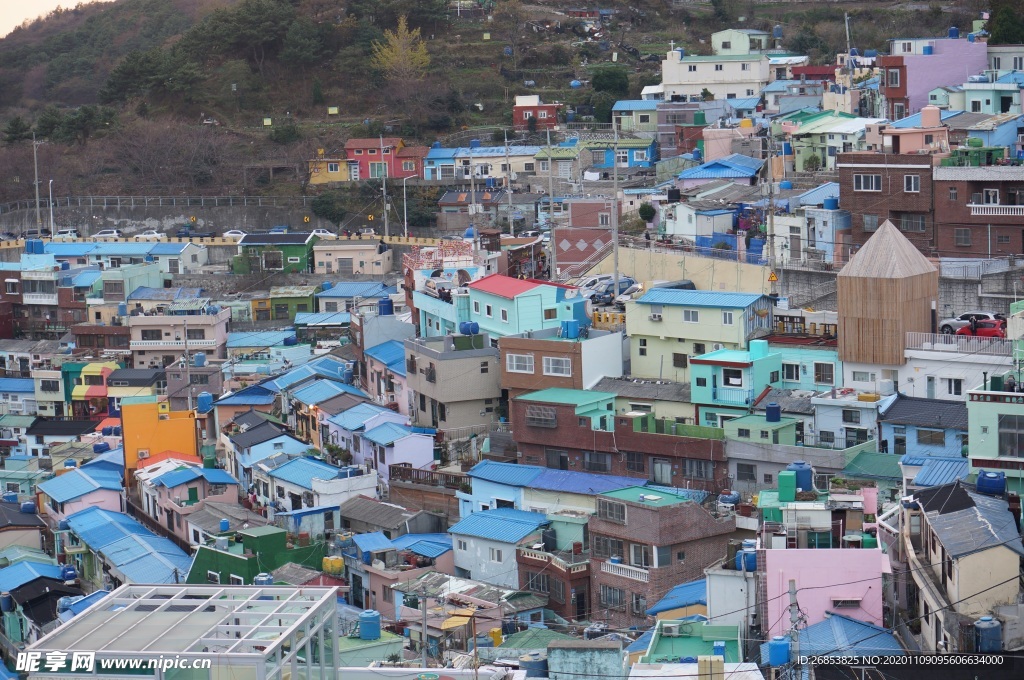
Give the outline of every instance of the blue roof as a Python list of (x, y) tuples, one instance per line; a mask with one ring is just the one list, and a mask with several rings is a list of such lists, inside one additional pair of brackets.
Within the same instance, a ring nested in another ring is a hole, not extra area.
[(85, 596), (80, 597), (69, 603), (68, 607), (65, 611), (60, 613), (58, 617), (61, 622), (66, 622), (75, 616), (81, 613), (104, 598), (109, 595), (109, 591), (103, 590), (97, 590)]
[[(906, 128), (916, 128), (921, 126), (921, 112), (919, 112), (887, 124), (888, 127), (901, 129)], [(958, 111), (940, 110), (940, 122), (952, 117), (960, 115), (964, 111)]]
[(99, 467), (86, 469), (76, 468), (39, 484), (37, 488), (58, 503), (68, 502), (97, 490), (106, 490), (120, 492), (123, 488), (120, 472)]
[(656, 100), (619, 100), (613, 106), (613, 111), (647, 111), (656, 110), (659, 102)]
[(732, 154), (725, 157), (713, 160), (696, 167), (685, 170), (678, 175), (678, 179), (710, 179), (740, 177), (747, 178), (757, 175), (763, 165), (763, 161), (738, 154)]
[(107, 545), (121, 539), (127, 535), (152, 533), (134, 519), (127, 515), (102, 509), (94, 506), (68, 516), (67, 520), (71, 528), (82, 541), (91, 548), (98, 550)]
[(153, 243), (110, 242), (97, 242), (89, 253), (91, 256), (114, 255), (143, 256), (149, 254), (154, 245)]
[(294, 324), (298, 326), (313, 326), (340, 325), (349, 324), (351, 320), (351, 313), (347, 312), (322, 312), (318, 313), (306, 312), (295, 313)]
[[(278, 391), (288, 388), (312, 377), (320, 377), (338, 380), (342, 380), (349, 365), (345, 362), (329, 356), (323, 356), (308, 362), (272, 379), (265, 381), (261, 384)], [(360, 390), (357, 394), (364, 394)]]
[(204, 477), (209, 484), (220, 484), (231, 485), (238, 484), (237, 480), (225, 470), (216, 468), (204, 468), (196, 466), (190, 466), (168, 472), (154, 479), (152, 483), (156, 485), (161, 485), (170, 489), (193, 481)]
[[(841, 657), (884, 655), (905, 655), (906, 653), (892, 632), (887, 629), (834, 613), (829, 612), (824, 620), (799, 630), (799, 646), (801, 655), (816, 656)], [(765, 643), (760, 646), (762, 664), (767, 666), (769, 643)]]
[(514, 464), (483, 460), (468, 471), (468, 476), (478, 479), (505, 485), (521, 487), (529, 485), (546, 469), (538, 466)]
[(1024, 85), (1024, 72), (1018, 71), (1011, 71), (998, 77), (995, 82), (1000, 83), (1014, 83), (1020, 85)]
[(169, 301), (187, 299), (195, 299), (200, 297), (202, 292), (202, 288), (185, 288), (183, 287), (171, 288), (140, 286), (130, 293), (128, 297), (128, 301), (144, 300)]
[(664, 597), (648, 609), (646, 613), (652, 617), (659, 613), (698, 604), (707, 605), (707, 584), (705, 578), (678, 585), (669, 590)]
[(562, 491), (570, 493), (593, 495), (638, 485), (638, 480), (634, 478), (573, 471), (542, 468), (541, 472), (527, 484), (532, 488), (546, 490)]
[(227, 338), (227, 348), (267, 348), (283, 344), (287, 338), (295, 338), (295, 330), (285, 330), (283, 331), (229, 332)]
[(437, 159), (445, 160), (452, 159), (458, 149), (457, 148), (443, 147), (436, 147), (438, 148), (431, 147), (428, 152), (425, 160), (439, 160)]
[(64, 257), (83, 256), (90, 253), (95, 247), (95, 243), (87, 242), (70, 243), (56, 242), (46, 242), (44, 245), (44, 253), (60, 257)]
[(655, 628), (650, 628), (644, 632), (632, 643), (624, 650), (629, 654), (641, 652), (646, 652), (649, 648), (655, 632)]
[(550, 524), (545, 514), (502, 508), (474, 512), (449, 528), (449, 533), (456, 535), (464, 535), (508, 543), (517, 543), (536, 531), (540, 526)]
[(86, 270), (80, 272), (72, 278), (72, 287), (81, 288), (91, 287), (96, 281), (102, 277), (102, 271), (98, 270)]
[(330, 417), (328, 421), (347, 431), (352, 432), (360, 430), (367, 421), (376, 416), (382, 413), (390, 412), (390, 409), (371, 403), (362, 403), (340, 413)]
[(760, 294), (708, 291), (699, 291), (653, 288), (637, 299), (637, 303), (644, 304), (673, 305), (677, 306), (740, 309), (744, 309), (757, 302), (765, 296)]
[(840, 185), (835, 182), (828, 182), (800, 194), (796, 197), (798, 201), (799, 205), (821, 205), (825, 198), (838, 198), (840, 195)]
[(406, 374), (404, 342), (396, 340), (390, 340), (365, 350), (364, 355), (386, 365), (390, 371), (404, 377)]
[(268, 405), (273, 404), (276, 398), (276, 393), (260, 385), (252, 385), (230, 395), (217, 400), (215, 405)]
[(410, 428), (394, 422), (385, 422), (367, 431), (362, 435), (364, 439), (386, 447), (391, 445), (398, 440), (413, 434)]
[(79, 467), (82, 469), (89, 469), (96, 467), (123, 471), (124, 467), (124, 452), (123, 448), (118, 448), (96, 455), (90, 460)]
[(331, 288), (316, 294), (316, 298), (337, 298), (372, 297), (381, 298), (396, 292), (397, 288), (378, 282), (343, 282), (331, 283)]
[(29, 378), (0, 378), (0, 393), (23, 393), (35, 391), (35, 384), (33, 379)]
[(429, 533), (431, 534), (407, 534), (391, 540), (394, 547), (400, 550), (408, 550), (428, 558), (436, 558), (452, 549), (452, 537), (448, 534)]
[(190, 242), (156, 242), (152, 247), (149, 253), (154, 256), (173, 255), (177, 255), (184, 251), (190, 244)]
[(362, 552), (371, 552), (381, 550), (386, 550), (395, 548), (392, 541), (385, 536), (382, 532), (373, 532), (369, 533), (357, 534), (351, 539)]
[(293, 459), (268, 472), (271, 478), (278, 479), (306, 489), (312, 489), (312, 479), (332, 480), (336, 478), (340, 472), (339, 468), (313, 458), (302, 457)]
[(960, 457), (925, 456), (912, 454), (907, 454), (900, 458), (901, 465), (914, 466), (921, 466), (921, 470), (917, 474), (912, 482), (914, 486), (939, 486), (951, 483), (964, 478), (970, 473), (970, 460)]
[(760, 97), (751, 97), (749, 98), (745, 98), (731, 99), (727, 100), (728, 104), (735, 110), (755, 110), (761, 101)]
[(7, 592), (18, 588), (39, 578), (49, 578), (61, 581), (61, 565), (53, 565), (30, 561), (21, 561), (0, 570), (0, 591)]
[(344, 383), (322, 378), (311, 381), (290, 394), (294, 399), (304, 404), (314, 405), (343, 393), (361, 396), (365, 394), (359, 389)]

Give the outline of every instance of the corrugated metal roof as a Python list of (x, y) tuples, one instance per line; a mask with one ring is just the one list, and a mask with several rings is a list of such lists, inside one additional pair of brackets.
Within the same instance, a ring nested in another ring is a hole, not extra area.
[(96, 244), (92, 242), (64, 243), (60, 242), (46, 242), (44, 245), (44, 253), (52, 255), (56, 257), (66, 257), (85, 256), (94, 250)]
[(880, 422), (948, 430), (967, 431), (968, 417), (966, 403), (962, 401), (941, 400), (907, 396), (900, 393), (878, 417)]
[(638, 479), (626, 477), (565, 470), (544, 469), (528, 484), (532, 488), (543, 490), (551, 490), (588, 495), (593, 495), (637, 485)]
[(143, 300), (166, 301), (172, 301), (177, 299), (198, 298), (202, 292), (202, 288), (159, 288), (144, 286), (140, 286), (130, 293), (128, 297), (128, 301)]
[(538, 513), (532, 513), (502, 508), (475, 512), (448, 529), (451, 534), (475, 537), (501, 542), (515, 544), (537, 531), (539, 527), (549, 523), (545, 515)]
[(290, 329), (282, 331), (231, 332), (227, 336), (227, 348), (264, 348), (271, 347), (283, 344), (286, 339), (295, 337), (295, 331)]
[(398, 550), (407, 550), (426, 557), (434, 559), (451, 550), (453, 545), (451, 536), (447, 534), (406, 534), (391, 540), (393, 544)]
[(636, 300), (636, 303), (696, 307), (739, 309), (744, 309), (754, 304), (765, 296), (761, 294), (755, 294), (728, 292), (682, 290), (653, 288)]
[(121, 539), (126, 535), (151, 533), (134, 519), (126, 515), (96, 507), (91, 507), (68, 516), (67, 521), (74, 532), (88, 547), (98, 550), (109, 544)]
[(494, 295), (508, 299), (513, 299), (517, 296), (538, 287), (541, 283), (531, 280), (524, 280), (499, 274), (492, 274), (466, 285), (469, 289)]
[(390, 287), (380, 282), (353, 281), (349, 282), (343, 281), (332, 283), (330, 288), (316, 294), (317, 299), (368, 297), (377, 298), (384, 297), (395, 291)]
[(406, 372), (404, 343), (397, 340), (390, 340), (365, 350), (364, 355), (377, 361), (387, 366), (389, 370), (404, 377)]
[(0, 591), (9, 592), (39, 578), (46, 578), (61, 580), (61, 565), (54, 565), (30, 561), (22, 561), (7, 567), (0, 569)]
[(310, 297), (316, 293), (318, 286), (314, 285), (293, 285), (289, 286), (274, 286), (270, 288), (269, 295), (272, 298), (278, 297), (293, 298), (303, 298)]
[(29, 415), (11, 414), (6, 414), (0, 415), (0, 427), (18, 427), (27, 428), (31, 426), (38, 417), (34, 415)]
[(276, 397), (275, 393), (259, 385), (253, 385), (228, 396), (220, 398), (216, 401), (216, 405), (268, 405), (274, 403)]
[(598, 392), (591, 390), (581, 390), (566, 388), (549, 388), (521, 395), (517, 399), (528, 401), (573, 405), (578, 407), (603, 401), (614, 400), (616, 394), (608, 392)]
[[(886, 629), (831, 612), (823, 620), (799, 631), (799, 647), (801, 655), (836, 657), (865, 657), (879, 655), (906, 655), (905, 651), (893, 633)], [(760, 646), (761, 660), (764, 665), (768, 665), (769, 655), (769, 643), (765, 643)]]
[(72, 286), (78, 288), (84, 288), (91, 287), (96, 281), (102, 277), (102, 272), (98, 270), (86, 270), (74, 276), (72, 280)]
[(900, 480), (902, 476), (898, 458), (892, 454), (876, 453), (868, 451), (861, 451), (848, 462), (844, 469), (844, 475), (849, 477), (858, 478)]
[(101, 553), (130, 583), (173, 583), (183, 581), (191, 566), (193, 560), (168, 538), (161, 537), (148, 533), (127, 536), (104, 547)]
[(705, 578), (677, 585), (670, 589), (665, 596), (648, 609), (646, 613), (650, 616), (654, 616), (659, 613), (698, 604), (707, 605), (707, 583)]
[(949, 555), (957, 557), (982, 551), (999, 546), (1005, 546), (1020, 555), (1024, 556), (1019, 530), (1005, 500), (972, 492), (960, 482), (955, 483), (921, 490), (914, 494), (926, 514), (928, 523)]
[(306, 489), (312, 489), (312, 479), (330, 480), (337, 478), (340, 469), (317, 459), (303, 457), (291, 460), (270, 471), (268, 475), (272, 478), (291, 483)]
[(840, 185), (835, 182), (828, 182), (817, 187), (804, 192), (797, 196), (797, 201), (801, 206), (816, 205), (822, 205), (825, 198), (833, 197), (838, 198), (840, 195)]
[(70, 501), (98, 490), (106, 490), (120, 492), (123, 487), (120, 473), (102, 468), (88, 469), (76, 468), (39, 484), (37, 488), (55, 501), (61, 503)]
[(387, 422), (379, 425), (367, 431), (363, 434), (363, 438), (385, 447), (390, 446), (397, 440), (404, 438), (413, 434), (410, 428), (404, 426), (397, 423)]
[(613, 106), (612, 112), (621, 111), (651, 111), (656, 110), (659, 103), (657, 100), (619, 100)]
[(916, 487), (926, 487), (939, 486), (952, 483), (967, 477), (970, 472), (970, 463), (968, 459), (947, 457), (913, 456), (905, 455), (900, 460), (900, 464), (908, 466), (921, 466), (912, 483)]
[(763, 165), (763, 161), (738, 154), (732, 154), (725, 157), (713, 160), (692, 168), (686, 169), (678, 175), (679, 179), (714, 179), (728, 177), (740, 177), (747, 178), (755, 176)]
[[(179, 255), (188, 247), (193, 244), (190, 242), (156, 242), (152, 247), (149, 253), (154, 256), (162, 256)], [(206, 246), (198, 246), (204, 248)]]
[[(914, 114), (892, 122), (886, 126), (899, 129), (912, 128), (917, 128), (921, 127), (921, 111)], [(960, 115), (964, 111), (952, 110), (940, 110), (940, 121)]]
[(33, 379), (29, 378), (0, 378), (0, 393), (23, 393), (35, 391), (35, 384)]
[(382, 532), (371, 532), (369, 533), (357, 534), (353, 537), (353, 541), (362, 552), (370, 552), (382, 550), (387, 550), (395, 548), (392, 541), (385, 536)]
[(749, 98), (741, 98), (728, 100), (729, 105), (735, 110), (754, 110), (760, 103), (761, 99), (758, 97), (751, 97)]
[(92, 256), (102, 256), (106, 255), (121, 256), (132, 256), (141, 257), (150, 253), (153, 243), (110, 242), (97, 242), (89, 254)]
[(343, 393), (362, 395), (361, 391), (347, 384), (327, 379), (316, 379), (305, 385), (291, 394), (292, 398), (304, 404), (314, 405)]
[(467, 473), (470, 477), (500, 484), (520, 487), (529, 485), (544, 469), (538, 466), (515, 464), (484, 460), (473, 467)]
[(328, 421), (347, 431), (352, 432), (360, 430), (367, 421), (380, 414), (388, 412), (391, 410), (384, 407), (369, 403), (364, 403), (355, 406), (345, 411), (330, 417)]
[(203, 478), (210, 484), (217, 484), (234, 485), (238, 484), (237, 480), (225, 470), (217, 468), (206, 468), (195, 466), (190, 466), (185, 468), (168, 472), (152, 480), (152, 484), (172, 488), (198, 479)]
[(300, 312), (295, 315), (294, 322), (295, 326), (332, 326), (349, 324), (351, 320), (351, 314), (348, 312), (324, 312), (318, 313)]

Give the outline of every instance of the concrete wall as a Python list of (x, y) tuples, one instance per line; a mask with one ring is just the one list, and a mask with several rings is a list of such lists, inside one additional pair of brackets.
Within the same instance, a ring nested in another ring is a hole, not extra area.
[[(764, 267), (731, 261), (689, 256), (674, 252), (665, 252), (648, 249), (619, 248), (619, 269), (621, 274), (631, 275), (638, 280), (658, 280), (673, 281), (681, 279), (689, 279), (693, 281), (697, 289), (739, 292), (770, 292), (769, 271)], [(614, 272), (613, 257), (610, 253), (591, 270), (590, 274)]]

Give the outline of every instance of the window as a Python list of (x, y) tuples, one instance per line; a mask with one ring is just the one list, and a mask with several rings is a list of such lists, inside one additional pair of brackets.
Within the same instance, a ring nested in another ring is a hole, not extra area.
[(756, 464), (737, 463), (736, 468), (736, 477), (737, 481), (756, 482), (757, 478), (756, 469)]
[(208, 569), (207, 574), (207, 582), (211, 584), (220, 584), (221, 578), (219, 573)]
[(881, 174), (854, 174), (854, 191), (863, 192), (880, 192), (882, 188)]
[(830, 431), (821, 431), (818, 435), (818, 440), (820, 444), (834, 444), (834, 433)]
[(46, 392), (60, 392), (61, 389), (59, 380), (43, 379), (40, 383), (40, 387), (41, 391)]
[(209, 374), (196, 374), (190, 376), (190, 384), (195, 385), (209, 385)]
[(643, 338), (638, 338), (638, 356), (647, 356), (647, 339)]
[(545, 172), (549, 171), (549, 164), (550, 162), (546, 160), (543, 160), (539, 161), (539, 170)]
[(983, 189), (983, 203), (992, 205), (999, 204), (999, 190), (995, 189)]
[(1013, 59), (1013, 70), (1019, 71), (1024, 70), (1024, 57), (1020, 56), (1014, 56)]
[(527, 404), (525, 415), (527, 426), (551, 428), (556, 428), (557, 424), (556, 411), (554, 407), (535, 404)]
[(971, 103), (971, 112), (980, 113), (982, 108), (980, 100), (971, 100), (970, 105)]
[(688, 67), (688, 72), (696, 72), (697, 70), (697, 65), (695, 64), (689, 64)]
[(722, 370), (723, 386), (740, 387), (743, 385), (743, 373), (741, 369), (729, 368), (723, 368)]
[(501, 309), (500, 312), (501, 321), (505, 323), (508, 323), (509, 319), (508, 312), (509, 311), (505, 309)]
[(553, 449), (548, 448), (545, 452), (547, 467), (554, 469), (568, 470), (568, 451)]
[(599, 213), (599, 226), (610, 226), (610, 213)]
[(945, 431), (939, 429), (917, 428), (917, 442), (919, 445), (934, 446), (945, 446)]
[(865, 213), (862, 217), (863, 221), (863, 230), (866, 232), (872, 232), (877, 231), (879, 223), (879, 216), (875, 214), (869, 214)]
[(565, 599), (564, 582), (557, 579), (549, 579), (549, 598), (560, 603), (564, 603)]
[(673, 353), (673, 367), (678, 368), (686, 368), (688, 365), (688, 357), (686, 354), (678, 353)]
[(723, 64), (715, 64), (713, 69), (717, 72), (723, 71), (724, 67)]
[(834, 365), (830, 363), (820, 363), (816, 362), (814, 365), (814, 380), (815, 384), (832, 385), (834, 382)]
[[(382, 178), (386, 176), (386, 167), (385, 163), (379, 162), (369, 162), (370, 178)], [(375, 153), (372, 149), (370, 153)]]
[(731, 49), (731, 41), (723, 41), (721, 45), (722, 50), (723, 49)]
[(697, 379), (696, 377), (696, 386), (699, 387), (706, 387), (707, 385), (707, 379), (702, 377), (698, 377)]
[(698, 356), (706, 353), (705, 344), (703, 343), (698, 343), (694, 342), (693, 345), (693, 354)]
[(861, 424), (861, 413), (859, 409), (842, 409), (842, 422), (848, 424)]
[(957, 187), (953, 186), (954, 187), (949, 187), (948, 192), (948, 199), (951, 201), (957, 201), (958, 195)]
[(750, 438), (750, 430), (747, 428), (738, 428), (737, 432), (737, 436), (741, 438)]
[(610, 471), (611, 461), (611, 453), (593, 452), (588, 451), (584, 453), (584, 469), (593, 472), (606, 472)]
[(340, 170), (340, 164), (335, 162), (328, 162), (328, 173), (338, 173)]
[(645, 463), (646, 455), (642, 453), (632, 452), (626, 452), (626, 467), (627, 471), (640, 472), (645, 472)]
[(593, 552), (595, 557), (604, 558), (615, 556), (622, 556), (624, 547), (622, 541), (602, 536), (594, 536)]
[(160, 330), (156, 329), (143, 329), (141, 333), (142, 340), (147, 341), (157, 341), (162, 340), (162, 334)]
[(971, 228), (954, 228), (955, 244), (957, 246), (964, 247), (968, 247), (972, 245), (971, 232)]
[(624, 604), (624, 592), (622, 589), (609, 586), (602, 584), (600, 594), (601, 604), (606, 607), (611, 608), (621, 608)]
[(473, 312), (476, 314), (480, 314), (480, 302), (478, 301), (473, 301)]
[(1010, 244), (1010, 235), (997, 235), (997, 244)]
[(874, 373), (869, 372), (865, 371), (852, 371), (852, 382), (874, 382), (876, 377)]
[(239, 586), (244, 585), (244, 581), (243, 577), (233, 574), (229, 574), (229, 581), (230, 585), (235, 585)]
[(911, 193), (920, 193), (920, 175), (904, 175), (904, 192)]
[(466, 541), (462, 539), (458, 539), (457, 542), (457, 549), (461, 551), (465, 551), (469, 548)]
[(782, 363), (782, 379), (785, 381), (800, 381), (800, 365), (791, 363)]
[(6, 283), (6, 294), (18, 294), (18, 282), (15, 280), (7, 280)]
[(284, 257), (282, 251), (264, 251), (262, 254), (262, 265), (264, 270), (284, 270)]
[(493, 318), (493, 312), (492, 305), (486, 305), (485, 308), (485, 316), (489, 318)]
[(900, 71), (897, 69), (888, 69), (887, 74), (887, 78), (886, 82), (888, 87), (893, 88), (900, 88)]
[(488, 374), (489, 372), (489, 362), (483, 360), (480, 364), (480, 373), (483, 374)]
[(630, 559), (630, 565), (647, 568), (652, 567), (652, 555), (651, 546), (639, 544), (631, 544)]
[(926, 227), (925, 215), (921, 214), (905, 214), (901, 216), (899, 226), (900, 230), (907, 232), (924, 232)]
[(686, 459), (686, 476), (693, 478), (704, 479), (712, 479), (712, 465), (709, 461), (693, 459)]
[(534, 358), (532, 355), (506, 354), (506, 372), (523, 373), (534, 374)]
[(621, 524), (626, 524), (626, 504), (600, 498), (599, 497), (597, 507), (597, 516), (602, 519)]
[(205, 329), (199, 328), (201, 329), (186, 329), (186, 338), (190, 340), (200, 340), (205, 339)]
[(963, 379), (956, 379), (946, 378), (947, 394), (958, 396), (962, 395)]
[(769, 431), (767, 430), (761, 430), (760, 433), (760, 438), (763, 439), (768, 439), (769, 437)]
[(415, 161), (402, 161), (402, 170), (405, 172), (415, 172), (416, 168), (415, 165)]
[(502, 549), (490, 548), (490, 560), (493, 562), (497, 562), (499, 563), (503, 561)]
[(744, 71), (749, 71), (750, 69), (750, 64), (748, 63), (742, 63), (741, 66), (741, 70)]
[(689, 323), (699, 323), (699, 311), (694, 309), (683, 309), (683, 321)]
[(549, 309), (545, 309), (543, 315), (544, 320), (553, 320), (557, 319), (557, 310), (553, 308)]
[(572, 372), (571, 359), (560, 357), (543, 357), (543, 374), (550, 376), (571, 376)]
[(545, 593), (549, 593), (549, 579), (547, 574), (529, 571), (526, 573), (527, 581), (526, 588), (531, 591)]
[(722, 311), (722, 325), (733, 325), (734, 321), (734, 313), (731, 311)]
[(769, 485), (773, 484), (773, 475), (771, 474), (764, 474), (763, 477), (763, 483), (767, 485)]

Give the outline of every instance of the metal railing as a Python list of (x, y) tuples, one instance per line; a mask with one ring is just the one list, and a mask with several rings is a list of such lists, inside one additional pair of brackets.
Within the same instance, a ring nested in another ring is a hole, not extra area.
[[(53, 199), (53, 208), (111, 208), (162, 207), (309, 207), (314, 197), (210, 196), (83, 196), (81, 197), (58, 197)], [(0, 205), (0, 214), (26, 210), (35, 210), (37, 203), (33, 198)], [(45, 198), (41, 198), (38, 203), (40, 207), (48, 210), (51, 202)]]
[(1024, 205), (1009, 205), (987, 204), (968, 204), (972, 216), (1024, 216)]
[(747, 405), (751, 403), (753, 399), (753, 390), (749, 390), (740, 388), (717, 387), (712, 389), (712, 399), (719, 403), (734, 405)]
[(928, 350), (967, 354), (977, 354), (1001, 356), (1011, 356), (1013, 349), (1013, 341), (1008, 339), (967, 336), (963, 336), (952, 334), (939, 334), (915, 332), (907, 332), (905, 345), (906, 349)]
[(391, 465), (389, 469), (390, 481), (440, 487), (454, 490), (458, 490), (464, 485), (469, 483), (468, 475), (428, 470), (418, 469), (402, 465)]
[(650, 581), (650, 575), (649, 570), (624, 564), (618, 564), (607, 561), (604, 561), (601, 568), (602, 572), (631, 579), (645, 583)]

